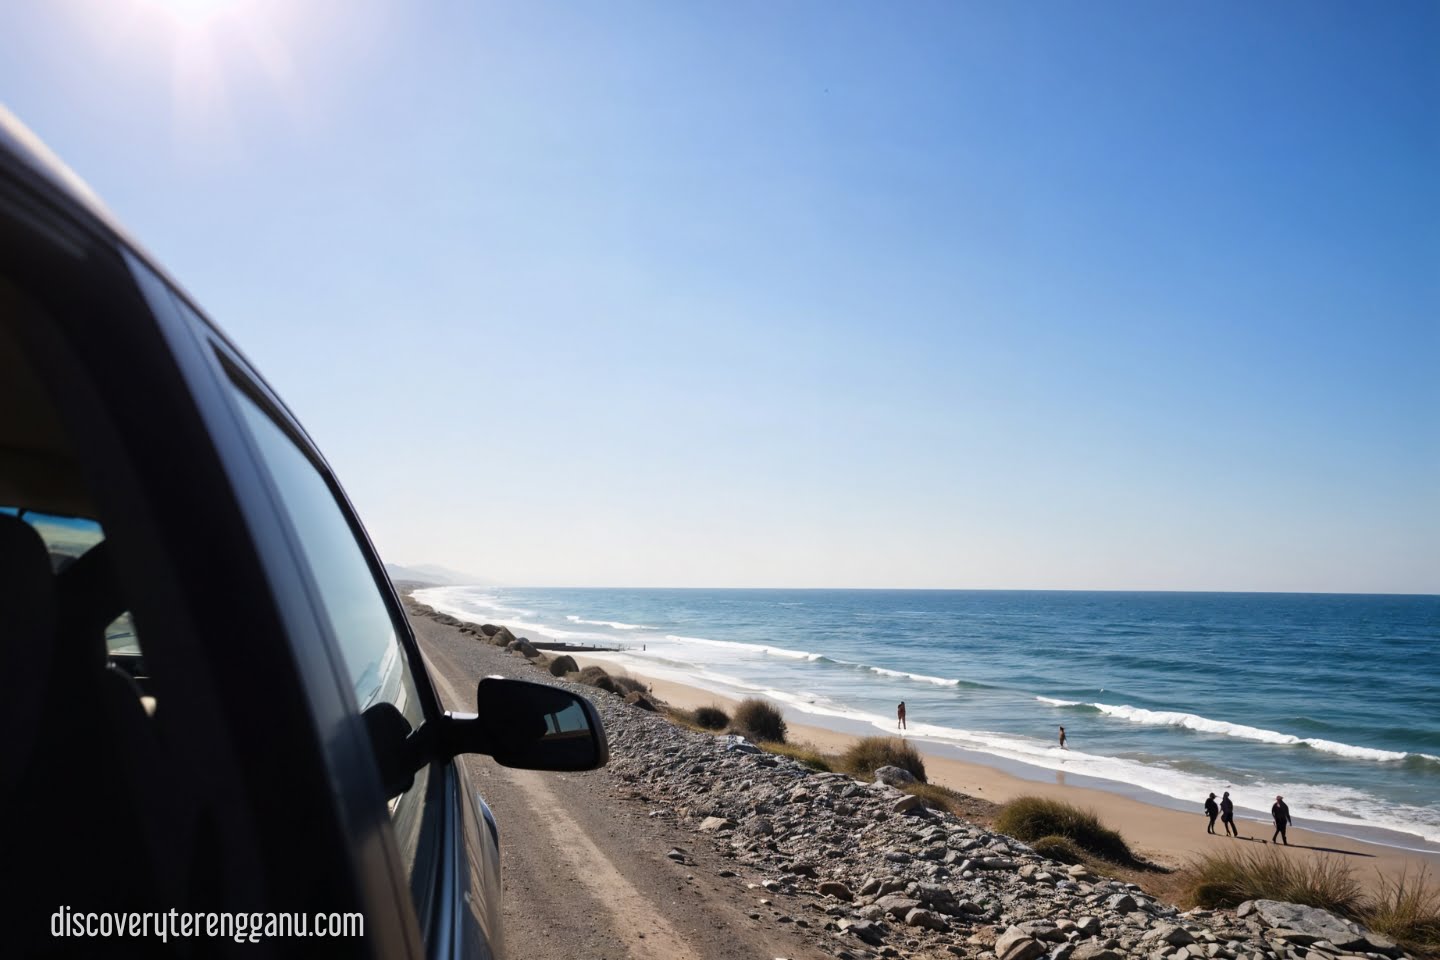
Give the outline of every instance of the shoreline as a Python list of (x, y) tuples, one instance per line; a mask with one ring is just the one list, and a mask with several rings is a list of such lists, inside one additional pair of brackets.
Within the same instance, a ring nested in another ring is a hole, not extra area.
[[(1237, 842), (1268, 840), (1274, 827), (1268, 819), (1236, 816), (1243, 840), (1225, 838), (1218, 823), (1216, 836), (1207, 835), (1198, 797), (1194, 814), (1090, 783), (1067, 783), (1065, 773), (1033, 769), (1056, 778), (1051, 781), (1020, 775), (982, 755), (962, 758), (942, 753), (921, 737), (908, 738), (924, 758), (929, 781), (1000, 805), (1021, 795), (1039, 795), (1094, 809), (1106, 823), (1120, 831), (1137, 851), (1160, 866), (1181, 867), (1197, 854), (1225, 849)], [(1440, 851), (1406, 848), (1293, 825), (1289, 830), (1290, 847), (1311, 854), (1343, 857), (1355, 867), (1358, 877), (1370, 884), (1372, 869), (1383, 875), (1414, 874), (1419, 870), (1440, 871)], [(590, 664), (643, 679), (663, 701), (685, 710), (707, 705), (734, 705), (742, 699), (668, 678), (653, 677), (627, 663), (622, 667), (602, 655), (569, 653), (582, 667)], [(839, 753), (863, 736), (875, 735), (875, 731), (852, 732), (819, 724), (815, 718), (781, 702), (773, 704), (785, 715), (790, 742), (805, 743), (825, 753)], [(1093, 778), (1074, 777), (1084, 782)]]

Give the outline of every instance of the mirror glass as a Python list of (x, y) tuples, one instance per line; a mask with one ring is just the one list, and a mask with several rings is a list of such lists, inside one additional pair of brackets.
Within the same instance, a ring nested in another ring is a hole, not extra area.
[(602, 767), (608, 758), (608, 749), (601, 721), (592, 704), (582, 696), (548, 685), (498, 678), (484, 678), (477, 687), (477, 715), (488, 753), (502, 765), (530, 769), (579, 771)]

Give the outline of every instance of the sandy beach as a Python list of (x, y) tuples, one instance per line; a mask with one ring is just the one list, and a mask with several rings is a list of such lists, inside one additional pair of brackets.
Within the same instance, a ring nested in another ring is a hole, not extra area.
[[(1196, 812), (1192, 815), (1101, 789), (1023, 778), (990, 766), (938, 755), (922, 741), (915, 741), (925, 759), (929, 781), (1000, 804), (1021, 795), (1043, 795), (1092, 808), (1149, 859), (1166, 866), (1180, 866), (1196, 854), (1245, 842), (1224, 837), (1217, 822), (1217, 836), (1208, 835), (1200, 807), (1204, 797), (1196, 797)], [(1426, 868), (1433, 875), (1440, 871), (1440, 855), (1375, 844), (1294, 826), (1288, 831), (1291, 849), (1348, 859), (1361, 880), (1372, 883), (1380, 875), (1393, 876)], [(809, 716), (785, 710), (790, 742), (807, 743), (823, 752), (838, 753), (858, 738), (854, 735), (816, 725)], [(633, 676), (642, 677), (662, 699), (675, 706), (687, 709), (711, 704), (729, 707), (738, 701), (701, 688), (647, 676), (633, 669), (625, 670)], [(1268, 840), (1274, 827), (1268, 822), (1236, 818), (1242, 837)], [(615, 673), (616, 667), (603, 658), (571, 653), (582, 666), (593, 662)], [(1291, 810), (1297, 822), (1303, 822), (1304, 811)]]

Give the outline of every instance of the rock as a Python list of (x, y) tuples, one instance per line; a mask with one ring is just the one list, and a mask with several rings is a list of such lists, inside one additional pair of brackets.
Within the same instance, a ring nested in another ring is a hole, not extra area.
[(873, 946), (878, 946), (882, 944), (884, 939), (881, 929), (876, 923), (866, 920), (846, 920), (839, 921), (838, 925), (843, 932), (847, 932), (857, 937), (863, 942)]
[(817, 891), (823, 896), (830, 896), (847, 902), (853, 900), (853, 895), (849, 888), (843, 882), (835, 881), (825, 881), (820, 884)]
[(1098, 935), (1101, 930), (1101, 926), (1100, 922), (1096, 917), (1090, 916), (1085, 916), (1075, 921), (1075, 926), (1078, 933), (1083, 937), (1090, 937)]
[(1011, 927), (996, 940), (994, 950), (997, 960), (1037, 960), (1046, 953), (1045, 946), (1016, 927)]
[(578, 672), (578, 666), (573, 657), (563, 654), (554, 658), (549, 664), (548, 669), (551, 675), (557, 677), (562, 677), (569, 673)]
[(1366, 950), (1370, 942), (1358, 928), (1330, 912), (1317, 908), (1291, 903), (1267, 900), (1255, 900), (1252, 909), (1266, 924), (1290, 935), (1280, 938), (1302, 946), (1322, 940), (1328, 941), (1344, 950)]
[(904, 918), (904, 922), (908, 925), (936, 931), (943, 931), (948, 929), (948, 923), (940, 914), (921, 908), (916, 908), (909, 911)]
[(877, 781), (892, 786), (899, 787), (909, 785), (918, 782), (915, 776), (905, 769), (890, 765), (886, 765), (875, 770), (874, 775)]
[(1115, 894), (1105, 901), (1105, 908), (1113, 913), (1128, 914), (1137, 910), (1138, 906), (1134, 898), (1127, 894)]
[(905, 813), (923, 805), (923, 800), (919, 796), (911, 795), (905, 795), (896, 801), (892, 806), (893, 812), (900, 813)]
[(1121, 955), (1112, 949), (1107, 948), (1102, 944), (1092, 941), (1079, 944), (1071, 955), (1070, 960), (1121, 960)]
[(710, 832), (725, 829), (733, 829), (736, 825), (734, 821), (727, 818), (711, 816), (702, 821), (698, 829), (705, 832)]
[(1056, 924), (1044, 920), (1039, 921), (1029, 921), (1018, 924), (1014, 928), (1038, 940), (1056, 943), (1066, 942), (1066, 936), (1060, 932)]
[(1184, 928), (1172, 923), (1161, 923), (1150, 930), (1142, 937), (1142, 941), (1157, 941), (1177, 947), (1184, 946), (1195, 943), (1195, 938)]
[(624, 702), (629, 705), (651, 712), (656, 712), (657, 708), (653, 702), (642, 693), (638, 691), (634, 691), (627, 695)]
[(875, 905), (891, 916), (901, 920), (909, 911), (922, 906), (919, 900), (892, 894), (882, 897), (876, 901)]
[(497, 632), (499, 628), (492, 624), (484, 624), (479, 627), (479, 632), (488, 638), (494, 636)]

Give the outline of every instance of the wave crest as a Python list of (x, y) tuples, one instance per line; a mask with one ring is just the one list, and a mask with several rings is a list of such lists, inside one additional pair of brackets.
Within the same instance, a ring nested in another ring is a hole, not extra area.
[(1318, 738), (1305, 738), (1266, 729), (1179, 712), (1155, 711), (1129, 706), (1094, 703), (1088, 705), (1107, 715), (1146, 725), (1175, 726), (1197, 731), (1280, 745), (1302, 746), (1343, 757), (1381, 762), (1404, 761), (1414, 757), (1424, 760), (1437, 760), (1429, 755), (1352, 745)]

